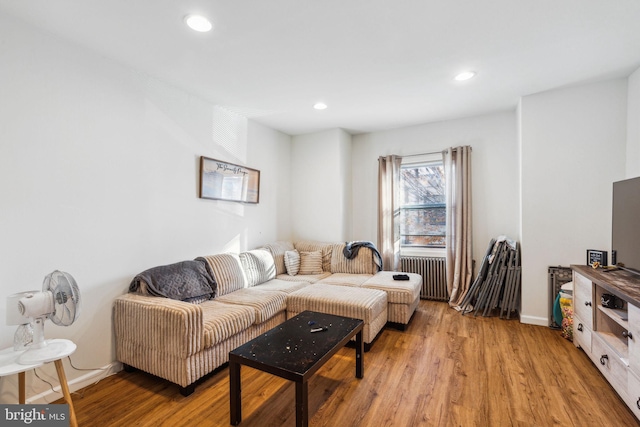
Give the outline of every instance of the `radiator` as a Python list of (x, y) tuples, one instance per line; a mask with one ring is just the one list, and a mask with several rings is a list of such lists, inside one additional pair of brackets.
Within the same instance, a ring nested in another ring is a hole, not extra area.
[(448, 301), (449, 297), (446, 282), (446, 265), (445, 258), (433, 257), (401, 257), (401, 270), (404, 272), (420, 274), (423, 278), (423, 282), (420, 297), (426, 299), (444, 301)]

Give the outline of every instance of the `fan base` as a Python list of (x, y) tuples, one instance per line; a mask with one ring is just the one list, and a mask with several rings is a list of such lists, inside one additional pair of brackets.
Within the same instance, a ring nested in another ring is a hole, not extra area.
[(57, 360), (72, 354), (76, 349), (76, 344), (69, 340), (63, 339), (44, 340), (45, 345), (40, 348), (30, 348), (17, 358), (17, 363), (25, 365), (41, 363), (45, 363)]

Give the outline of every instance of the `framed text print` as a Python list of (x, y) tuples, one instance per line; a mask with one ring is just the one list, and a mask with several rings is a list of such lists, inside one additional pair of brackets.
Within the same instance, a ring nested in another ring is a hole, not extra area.
[(200, 165), (200, 198), (233, 201), (247, 203), (259, 203), (260, 170), (258, 170), (222, 161), (201, 156)]

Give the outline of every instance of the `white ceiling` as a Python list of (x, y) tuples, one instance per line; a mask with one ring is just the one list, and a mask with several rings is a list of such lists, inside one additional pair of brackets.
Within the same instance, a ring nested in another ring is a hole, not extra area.
[[(0, 13), (5, 13), (181, 88), (215, 104), (230, 108), (270, 127), (294, 135), (341, 127), (354, 134), (515, 108), (520, 96), (580, 83), (626, 76), (640, 66), (640, 0), (207, 0), (0, 0)], [(183, 24), (184, 15), (198, 12), (210, 18), (216, 28), (208, 34), (194, 33)], [(477, 70), (477, 78), (462, 83), (451, 80), (457, 72), (468, 69)], [(313, 110), (313, 103), (322, 100), (330, 106), (324, 111)]]

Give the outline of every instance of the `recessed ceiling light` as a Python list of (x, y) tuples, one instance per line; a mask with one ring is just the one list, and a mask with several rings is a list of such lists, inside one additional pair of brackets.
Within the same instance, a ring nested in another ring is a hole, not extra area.
[(455, 79), (457, 81), (463, 81), (468, 80), (476, 76), (476, 72), (472, 71), (464, 71), (455, 76), (454, 80)]
[(202, 32), (206, 32), (210, 31), (213, 27), (210, 21), (206, 17), (199, 15), (189, 15), (184, 18), (185, 22), (189, 27), (195, 31)]
[(318, 103), (314, 104), (313, 108), (317, 110), (323, 110), (327, 108), (328, 107), (327, 104), (326, 104), (322, 102), (316, 102)]

